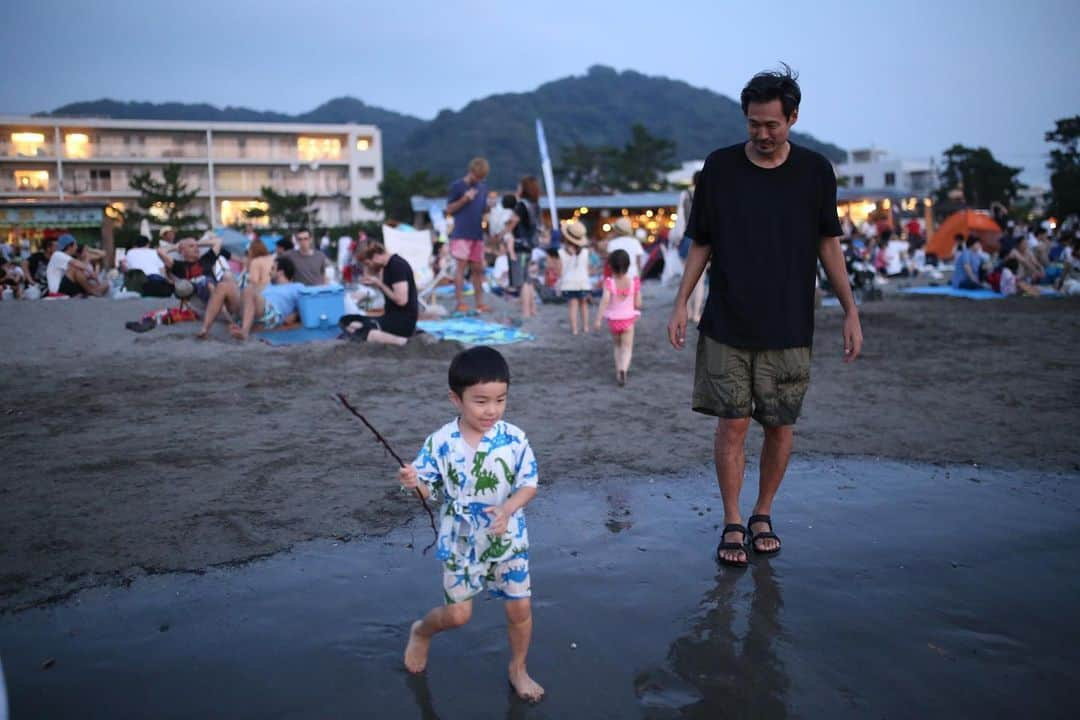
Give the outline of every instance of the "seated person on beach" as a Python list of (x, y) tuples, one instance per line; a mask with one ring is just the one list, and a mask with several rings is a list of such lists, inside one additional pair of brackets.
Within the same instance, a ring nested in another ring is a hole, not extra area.
[(283, 237), (276, 242), (274, 253), (276, 257), (280, 257), (294, 250), (294, 244), (290, 238)]
[(1017, 259), (1019, 271), (1016, 276), (1026, 282), (1033, 283), (1039, 283), (1044, 277), (1044, 267), (1039, 262), (1035, 256), (1031, 247), (1027, 241), (1021, 240), (1009, 253), (1006, 259), (1013, 258)]
[(93, 295), (102, 297), (108, 290), (108, 284), (97, 281), (91, 266), (73, 257), (78, 250), (74, 236), (65, 233), (57, 241), (57, 248), (50, 258), (46, 271), (49, 292), (54, 295), (75, 296)]
[(379, 318), (361, 315), (346, 315), (340, 319), (341, 329), (352, 339), (385, 344), (404, 345), (409, 337), (414, 333), (418, 317), (419, 304), (413, 271), (408, 262), (396, 254), (390, 254), (380, 242), (371, 241), (358, 254), (364, 265), (365, 273), (360, 282), (381, 292), (385, 299), (385, 313)]
[(291, 260), (296, 269), (296, 281), (308, 286), (316, 286), (326, 284), (326, 269), (331, 266), (328, 259), (322, 251), (314, 247), (314, 241), (309, 231), (302, 231), (297, 234), (298, 248), (284, 253), (284, 257)]
[[(195, 289), (195, 296), (205, 304), (209, 301), (214, 285), (228, 276), (226, 272), (227, 263), (221, 257), (221, 239), (210, 234), (199, 240), (191, 237), (184, 238), (175, 247), (163, 240), (159, 244), (157, 252), (165, 267), (173, 278), (191, 281)], [(181, 255), (181, 260), (174, 260), (169, 253), (175, 249)], [(210, 248), (204, 253), (199, 254), (202, 247)]]
[(295, 267), (288, 258), (279, 258), (274, 262), (272, 283), (259, 290), (250, 285), (243, 291), (242, 325), (233, 324), (230, 328), (230, 332), (235, 339), (246, 340), (254, 326), (258, 324), (267, 330), (298, 322), (299, 318), (299, 303), (300, 291), (305, 285), (293, 281), (295, 274)]
[(46, 291), (48, 284), (46, 270), (49, 260), (56, 250), (56, 238), (48, 238), (43, 241), (42, 249), (30, 255), (23, 263), (23, 271), (25, 276), (38, 286), (41, 291)]
[(21, 267), (18, 263), (11, 261), (6, 261), (0, 268), (0, 285), (6, 291), (10, 290), (11, 296), (17, 299), (21, 299), (28, 283)]
[(982, 287), (980, 280), (981, 256), (978, 238), (973, 235), (967, 239), (965, 248), (957, 253), (951, 283), (953, 288), (960, 289), (978, 289)]
[(273, 267), (275, 256), (271, 254), (262, 240), (257, 237), (250, 241), (247, 250), (245, 259), (247, 275), (246, 285), (261, 289), (272, 281)]
[(1040, 294), (1037, 288), (1017, 278), (1017, 273), (1019, 269), (1019, 262), (1014, 258), (1011, 257), (1006, 259), (1002, 266), (999, 284), (999, 292), (1003, 295), (1008, 296), (1020, 294), (1027, 296), (1037, 296)]
[(174, 289), (173, 285), (165, 276), (165, 265), (161, 258), (155, 250), (149, 247), (149, 239), (140, 235), (135, 241), (133, 247), (128, 250), (124, 258), (125, 272), (125, 287), (147, 297), (168, 297), (172, 295)]

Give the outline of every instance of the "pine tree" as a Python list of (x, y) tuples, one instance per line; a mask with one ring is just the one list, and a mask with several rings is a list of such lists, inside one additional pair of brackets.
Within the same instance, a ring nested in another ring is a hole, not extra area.
[(125, 211), (124, 216), (125, 224), (132, 228), (137, 227), (143, 218), (147, 218), (156, 223), (166, 224), (175, 228), (180, 236), (184, 231), (205, 224), (205, 216), (187, 211), (199, 193), (199, 188), (190, 189), (187, 183), (181, 179), (182, 165), (171, 163), (163, 168), (161, 180), (154, 178), (149, 171), (133, 175), (129, 181), (129, 186), (140, 193), (136, 202), (137, 207)]
[(318, 209), (312, 208), (313, 198), (305, 193), (279, 193), (269, 186), (262, 186), (260, 190), (260, 200), (266, 205), (266, 209), (256, 208), (245, 210), (245, 216), (251, 218), (268, 217), (272, 227), (294, 231), (306, 228), (313, 231), (317, 221)]

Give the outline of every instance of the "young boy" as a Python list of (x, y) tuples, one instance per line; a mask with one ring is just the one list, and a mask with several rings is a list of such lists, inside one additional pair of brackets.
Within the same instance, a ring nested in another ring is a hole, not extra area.
[(472, 599), (487, 586), (494, 596), (504, 598), (511, 654), (508, 679), (518, 696), (533, 703), (540, 700), (545, 690), (526, 673), (526, 658), (532, 631), (527, 531), (523, 508), (535, 495), (538, 480), (536, 459), (522, 430), (502, 420), (510, 381), (508, 364), (499, 352), (489, 347), (478, 346), (459, 353), (449, 367), (449, 397), (460, 415), (428, 437), (415, 461), (399, 471), (399, 480), (404, 489), (418, 488), (425, 498), (439, 493), (443, 494), (436, 556), (443, 561), (444, 606), (435, 608), (412, 624), (403, 662), (409, 671), (417, 674), (425, 669), (431, 639), (436, 633), (463, 626), (472, 614)]

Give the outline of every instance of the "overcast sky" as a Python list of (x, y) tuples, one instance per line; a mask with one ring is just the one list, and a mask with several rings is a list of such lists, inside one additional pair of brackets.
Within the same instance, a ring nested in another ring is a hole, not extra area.
[[(309, 110), (331, 97), (351, 95), (378, 106), (427, 118), (494, 93), (528, 91), (549, 80), (583, 74), (590, 65), (601, 64), (679, 79), (735, 98), (750, 75), (784, 60), (800, 72), (804, 97), (799, 129), (849, 149), (874, 145), (904, 157), (938, 157), (952, 142), (988, 147), (999, 160), (1025, 168), (1024, 180), (1046, 184), (1044, 134), (1058, 118), (1080, 114), (1080, 3), (1075, 0), (862, 2), (834, 0), (751, 3), (714, 0), (513, 3), (509, 2), (389, 0), (258, 0), (35, 0), (9, 6), (0, 29), (0, 114), (22, 114), (52, 109), (69, 102), (110, 97), (118, 100), (205, 102), (295, 113)], [(679, 113), (679, 108), (656, 107), (656, 113)]]

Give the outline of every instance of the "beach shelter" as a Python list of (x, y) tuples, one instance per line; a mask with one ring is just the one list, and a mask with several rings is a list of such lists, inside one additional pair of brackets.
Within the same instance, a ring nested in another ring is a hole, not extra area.
[(958, 234), (965, 236), (973, 234), (979, 237), (984, 250), (992, 254), (997, 252), (1000, 246), (1001, 229), (987, 212), (965, 209), (949, 216), (936, 230), (924, 250), (943, 260), (953, 258), (955, 243), (954, 237)]

